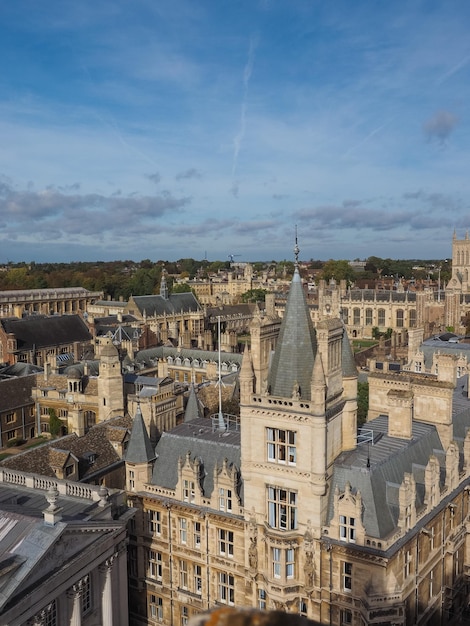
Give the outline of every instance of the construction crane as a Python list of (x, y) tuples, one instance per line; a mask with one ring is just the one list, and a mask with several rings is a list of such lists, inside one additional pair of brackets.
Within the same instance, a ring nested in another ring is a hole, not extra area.
[(235, 256), (236, 257), (240, 257), (242, 255), (238, 254), (229, 254), (228, 257), (231, 263), (235, 262), (234, 261)]

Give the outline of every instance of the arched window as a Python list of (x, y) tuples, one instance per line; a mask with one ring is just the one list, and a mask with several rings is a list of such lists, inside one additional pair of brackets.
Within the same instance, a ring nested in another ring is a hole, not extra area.
[(396, 312), (396, 327), (398, 328), (402, 328), (404, 325), (404, 312), (402, 309), (398, 309)]
[(373, 312), (371, 308), (367, 308), (365, 311), (365, 324), (368, 325), (372, 325), (373, 321)]
[(409, 312), (409, 327), (411, 328), (415, 328), (417, 323), (417, 313), (415, 309), (411, 309)]
[(353, 325), (359, 325), (360, 323), (361, 312), (360, 308), (354, 308), (353, 311)]
[(385, 320), (385, 309), (381, 308), (382, 309), (378, 309), (378, 325), (382, 327), (383, 327), (386, 325)]

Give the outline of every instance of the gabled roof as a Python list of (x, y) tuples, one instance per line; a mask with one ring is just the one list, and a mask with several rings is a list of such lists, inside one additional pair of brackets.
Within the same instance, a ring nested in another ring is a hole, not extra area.
[[(86, 481), (87, 477), (98, 472), (104, 472), (109, 467), (122, 460), (111, 442), (122, 442), (128, 434), (133, 420), (129, 417), (116, 417), (93, 426), (84, 436), (80, 437), (74, 433), (46, 443), (42, 445), (8, 457), (0, 462), (0, 466), (45, 476), (56, 477), (53, 467), (62, 467), (70, 454), (79, 460), (79, 479)], [(93, 461), (89, 462), (92, 455)]]
[(0, 380), (0, 412), (5, 411), (33, 403), (32, 396), (32, 388), (36, 386), (36, 375), (23, 376), (18, 378), (11, 378), (3, 380)]
[(311, 396), (310, 388), (311, 378), (315, 357), (317, 351), (316, 336), (306, 301), (298, 268), (296, 268), (294, 273), (274, 355), (268, 378), (268, 390), (271, 395), (290, 398), (293, 394), (294, 386), (298, 386), (301, 398), (310, 400)]
[(192, 292), (179, 293), (172, 294), (166, 299), (160, 295), (134, 296), (131, 298), (137, 307), (141, 315), (146, 315), (147, 317), (165, 315), (171, 315), (183, 312), (190, 312), (200, 310), (200, 306), (196, 298)]
[(52, 346), (77, 342), (87, 342), (91, 340), (91, 335), (86, 325), (79, 315), (63, 315), (61, 316), (33, 316), (20, 319), (8, 319), (0, 320), (0, 323), (6, 333), (11, 333), (15, 336), (19, 350), (29, 350)]
[(423, 504), (424, 494), (424, 470), (431, 456), (435, 455), (443, 463), (444, 451), (435, 426), (423, 423), (413, 422), (411, 440), (388, 436), (388, 417), (383, 415), (364, 424), (364, 428), (373, 431), (373, 443), (361, 443), (355, 450), (343, 453), (335, 460), (329, 498), (328, 519), (333, 518), (334, 496), (336, 486), (342, 493), (348, 481), (353, 493), (360, 491), (363, 504), (363, 522), (367, 535), (384, 539), (396, 528), (398, 520), (398, 490), (404, 478), (404, 473), (413, 473), (417, 486), (417, 509)]
[(163, 433), (156, 447), (157, 458), (154, 465), (152, 480), (152, 484), (169, 489), (175, 489), (178, 482), (178, 459), (186, 460), (188, 452), (192, 461), (199, 459), (201, 470), (201, 486), (206, 497), (210, 497), (214, 488), (214, 467), (222, 468), (225, 459), (229, 467), (235, 467), (238, 471), (241, 466), (240, 437), (240, 431), (229, 431), (223, 432), (212, 428), (211, 420), (203, 417), (177, 426), (170, 432)]

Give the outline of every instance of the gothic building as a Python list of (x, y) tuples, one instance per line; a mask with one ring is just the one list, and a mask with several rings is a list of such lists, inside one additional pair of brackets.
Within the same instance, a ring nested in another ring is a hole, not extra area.
[(367, 425), (356, 435), (357, 374), (344, 324), (331, 316), (313, 326), (299, 275), (296, 268), (281, 324), (274, 316), (259, 316), (253, 322), (251, 350), (244, 353), (240, 376), (241, 414), (238, 420), (219, 413), (205, 420), (189, 402), (184, 422), (163, 435), (154, 449), (139, 411), (136, 416), (126, 459), (127, 492), (138, 512), (131, 532), (130, 555), (131, 618), (135, 624), (185, 624), (192, 614), (217, 605), (252, 606), (298, 612), (322, 623), (337, 625), (459, 623), (468, 600), (469, 555), (467, 529), (469, 514), (470, 468), (469, 401), (456, 377), (457, 361), (444, 354), (433, 373), (392, 372), (378, 366), (370, 375), (371, 408)]

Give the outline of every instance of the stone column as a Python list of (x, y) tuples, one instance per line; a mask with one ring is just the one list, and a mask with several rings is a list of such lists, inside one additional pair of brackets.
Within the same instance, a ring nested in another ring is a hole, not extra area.
[(72, 586), (68, 591), (68, 596), (73, 600), (72, 613), (70, 622), (70, 626), (81, 626), (82, 622), (82, 596), (87, 584), (88, 580), (88, 576), (85, 576)]
[(102, 624), (114, 624), (113, 619), (113, 592), (112, 594), (113, 586), (113, 568), (118, 554), (115, 554), (110, 557), (102, 564), (100, 565), (99, 570), (104, 576), (104, 583), (102, 593), (102, 604), (101, 602), (102, 620)]

